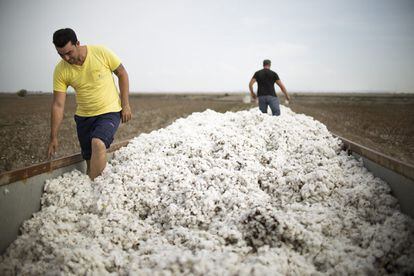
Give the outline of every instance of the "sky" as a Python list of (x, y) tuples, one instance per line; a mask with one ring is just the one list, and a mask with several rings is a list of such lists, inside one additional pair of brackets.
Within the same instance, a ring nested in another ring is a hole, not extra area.
[(215, 0), (204, 1), (188, 0), (135, 0), (114, 1), (98, 0), (82, 1), (38, 0), (34, 1), (12, 0), (0, 0), (0, 32), (3, 40), (0, 46), (0, 92), (14, 92), (20, 89), (48, 92), (52, 91), (53, 73), (54, 67), (60, 60), (52, 43), (52, 35), (55, 30), (68, 27), (74, 29), (82, 45), (104, 45), (113, 50), (121, 59), (129, 74), (131, 92), (247, 92), (249, 82), (255, 71), (262, 69), (262, 59), (272, 59), (272, 68), (279, 76), (289, 91), (339, 92), (348, 91), (355, 92), (364, 91), (414, 92), (414, 0), (313, 0), (289, 1), (241, 0), (237, 1)]

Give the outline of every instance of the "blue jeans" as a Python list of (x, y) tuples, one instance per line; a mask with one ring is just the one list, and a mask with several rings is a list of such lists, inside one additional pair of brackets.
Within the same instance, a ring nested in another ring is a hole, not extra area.
[(258, 98), (259, 104), (259, 109), (260, 109), (262, 113), (267, 113), (267, 109), (269, 105), (270, 106), (273, 116), (279, 116), (280, 114), (280, 109), (278, 97), (267, 95), (263, 96), (259, 96)]

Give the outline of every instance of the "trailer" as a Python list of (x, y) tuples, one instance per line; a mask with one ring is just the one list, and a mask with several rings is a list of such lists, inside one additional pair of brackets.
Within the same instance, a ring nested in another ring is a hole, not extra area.
[[(70, 156), (24, 168), (11, 171), (0, 174), (0, 254), (3, 254), (9, 245), (16, 239), (19, 234), (19, 228), (24, 221), (31, 218), (32, 214), (40, 210), (40, 201), (46, 180), (57, 177), (65, 173), (75, 169), (86, 172), (86, 164), (83, 160), (80, 154)], [(376, 176), (382, 179), (388, 183), (394, 196), (398, 199), (400, 206), (402, 212), (414, 218), (414, 165), (402, 162), (337, 135), (333, 134), (342, 141), (343, 150), (363, 160), (364, 166)], [(128, 140), (114, 145), (108, 150), (111, 153), (122, 147), (128, 145)]]

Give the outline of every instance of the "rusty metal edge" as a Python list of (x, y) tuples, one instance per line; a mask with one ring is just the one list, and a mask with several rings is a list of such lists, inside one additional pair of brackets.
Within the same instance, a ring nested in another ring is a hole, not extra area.
[(399, 160), (359, 144), (331, 132), (333, 136), (341, 140), (343, 144), (343, 149), (350, 153), (354, 152), (376, 163), (409, 179), (414, 180), (414, 164), (410, 164)]
[[(0, 174), (0, 186), (6, 185), (14, 182), (24, 180), (29, 178), (40, 174), (45, 173), (83, 161), (83, 159), (80, 153), (64, 157), (54, 160), (41, 163), (31, 166), (23, 168), (5, 172)], [(126, 146), (130, 140), (126, 140), (112, 145), (108, 150), (108, 152), (112, 152), (117, 150), (122, 147)]]

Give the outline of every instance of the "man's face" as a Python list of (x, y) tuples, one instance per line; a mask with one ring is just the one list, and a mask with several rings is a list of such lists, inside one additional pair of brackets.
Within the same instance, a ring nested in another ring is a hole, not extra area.
[(58, 53), (61, 57), (62, 59), (71, 64), (75, 64), (78, 62), (79, 58), (79, 42), (78, 42), (74, 45), (70, 40), (65, 46), (60, 48), (58, 47), (56, 47), (56, 49)]

